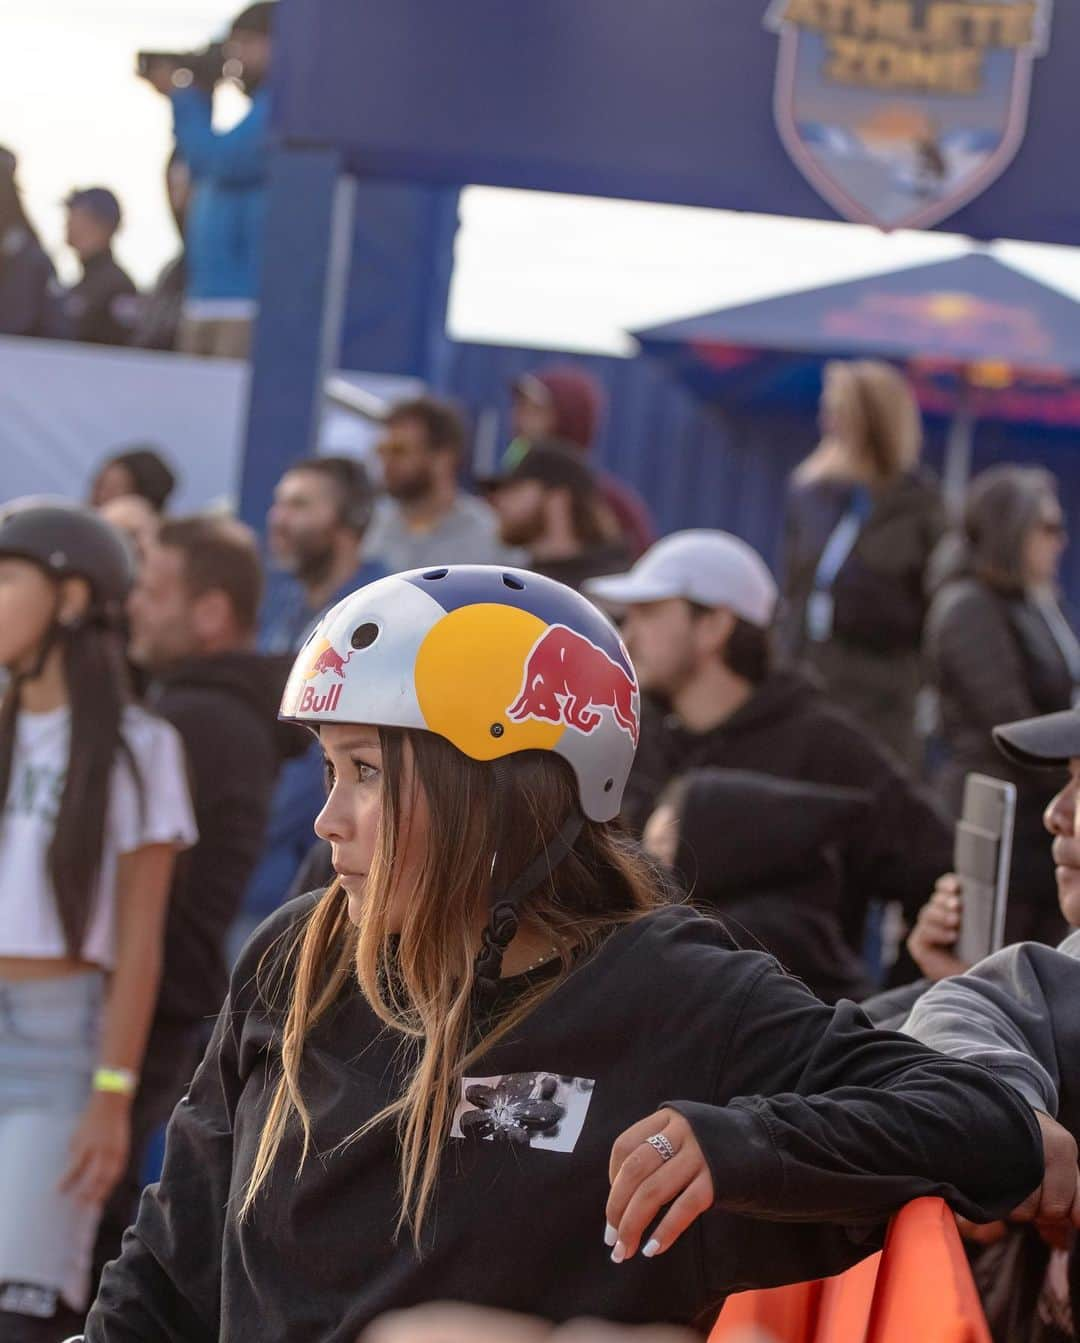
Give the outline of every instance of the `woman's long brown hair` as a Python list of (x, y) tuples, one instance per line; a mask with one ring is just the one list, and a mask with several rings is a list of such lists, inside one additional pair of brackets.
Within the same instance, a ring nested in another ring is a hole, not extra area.
[[(291, 1123), (302, 1127), (301, 1169), (313, 1147), (312, 1125), (299, 1080), (306, 1038), (354, 978), (375, 1015), (409, 1047), (414, 1066), (398, 1100), (363, 1122), (348, 1141), (360, 1140), (375, 1127), (394, 1121), (399, 1138), (401, 1206), (398, 1231), (408, 1223), (417, 1245), (434, 1193), (465, 1070), (557, 988), (578, 959), (616, 925), (636, 919), (662, 901), (661, 889), (646, 861), (615, 825), (587, 822), (570, 856), (523, 902), (522, 917), (560, 953), (561, 971), (529, 989), (504, 1016), (478, 1020), (474, 1012), (473, 967), (493, 891), (505, 889), (553, 837), (576, 803), (576, 790), (568, 765), (550, 754), (527, 752), (493, 765), (475, 762), (432, 733), (380, 729), (383, 763), (382, 809), (374, 859), (368, 873), (359, 928), (349, 922), (345, 897), (334, 882), (313, 910), (287, 956), (282, 983), (292, 980), (283, 1033), (281, 1067), (241, 1208), (241, 1217), (253, 1211)], [(398, 856), (407, 840), (403, 825), (407, 749), (413, 760), (412, 800), (423, 794), (429, 816), (427, 841), (415, 887), (408, 895), (399, 937), (390, 933), (389, 912), (401, 899), (395, 883)]]
[(883, 486), (917, 466), (922, 450), (922, 425), (917, 401), (904, 375), (892, 365), (880, 360), (830, 361), (824, 376), (833, 395), (842, 398), (849, 431), (855, 441), (842, 441), (829, 433), (796, 470), (796, 480), (807, 482), (825, 478), (864, 479), (867, 484)]

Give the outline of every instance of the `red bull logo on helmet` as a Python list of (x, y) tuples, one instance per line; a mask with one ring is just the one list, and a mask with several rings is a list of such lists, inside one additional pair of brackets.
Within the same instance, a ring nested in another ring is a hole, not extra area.
[(602, 649), (578, 633), (562, 625), (555, 625), (548, 628), (532, 648), (526, 661), (521, 691), (507, 711), (509, 717), (517, 723), (532, 719), (565, 725), (584, 734), (592, 733), (602, 721), (604, 709), (611, 712), (618, 727), (628, 734), (636, 747), (639, 733), (639, 699), (637, 683), (633, 676)]
[(342, 656), (325, 637), (313, 648), (312, 659), (303, 675), (305, 681), (312, 681), (322, 676), (338, 677), (337, 684), (331, 684), (321, 695), (311, 684), (305, 686), (296, 712), (300, 714), (332, 712), (340, 701), (345, 675), (345, 668), (352, 656), (352, 651)]
[(353, 655), (351, 651), (343, 657), (328, 640), (322, 639), (313, 652), (313, 659), (304, 675), (305, 679), (310, 680), (324, 674), (330, 674), (344, 680), (344, 669)]

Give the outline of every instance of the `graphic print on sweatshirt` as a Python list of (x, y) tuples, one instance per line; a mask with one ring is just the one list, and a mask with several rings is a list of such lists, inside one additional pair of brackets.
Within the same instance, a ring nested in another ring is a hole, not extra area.
[(529, 1072), (488, 1077), (467, 1077), (462, 1080), (462, 1092), (451, 1130), (451, 1137), (471, 1141), (496, 1141), (566, 1153), (573, 1152), (583, 1129), (595, 1085), (595, 1080), (541, 1072)]

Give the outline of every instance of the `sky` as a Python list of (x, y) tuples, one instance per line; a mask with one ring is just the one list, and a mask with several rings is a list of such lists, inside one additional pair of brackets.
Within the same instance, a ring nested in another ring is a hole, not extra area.
[[(714, 308), (956, 255), (968, 247), (965, 241), (940, 232), (882, 235), (865, 227), (473, 187), (464, 193), (448, 327), (456, 338), (541, 347), (628, 354), (634, 349), (626, 332)], [(103, 184), (118, 192), (126, 215), (116, 254), (139, 284), (148, 284), (178, 247), (164, 198), (163, 171), (170, 145), (168, 104), (132, 74), (137, 49), (185, 49), (203, 44), (224, 27), (235, 8), (218, 0), (75, 0), (10, 0), (0, 20), (0, 142), (17, 152), (25, 202), (66, 279), (74, 275), (74, 262), (63, 246), (63, 196), (75, 186)], [(996, 256), (1080, 299), (1080, 249), (995, 243)], [(242, 114), (243, 98), (230, 90), (217, 108), (223, 125)]]

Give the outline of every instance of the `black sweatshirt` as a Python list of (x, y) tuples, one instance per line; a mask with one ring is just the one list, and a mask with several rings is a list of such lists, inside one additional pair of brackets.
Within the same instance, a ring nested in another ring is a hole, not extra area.
[(186, 659), (161, 673), (148, 692), (146, 705), (177, 728), (185, 746), (199, 838), (197, 844), (178, 859), (171, 890), (164, 950), (165, 959), (157, 1011), (157, 1019), (192, 1025), (213, 1020), (227, 989), (226, 937), (263, 844), (266, 822), (280, 758), (308, 748), (308, 735), (277, 721), (277, 709), (292, 660), (240, 651)]
[(637, 832), (643, 827), (662, 789), (672, 779), (696, 768), (711, 767), (745, 770), (803, 782), (863, 790), (870, 794), (874, 803), (868, 823), (856, 827), (843, 851), (844, 887), (842, 917), (849, 943), (860, 950), (867, 903), (875, 899), (899, 901), (912, 921), (933, 890), (935, 879), (952, 866), (953, 827), (931, 794), (912, 779), (898, 760), (843, 710), (831, 703), (809, 678), (794, 672), (776, 672), (730, 717), (711, 730), (697, 734), (684, 727), (657, 702), (646, 698), (643, 707), (641, 740), (624, 799), (622, 818)]
[[(587, 1314), (624, 1322), (673, 1321), (707, 1329), (727, 1291), (836, 1273), (880, 1244), (885, 1218), (911, 1198), (938, 1193), (968, 1217), (985, 1220), (1008, 1212), (1040, 1182), (1042, 1145), (1031, 1110), (1013, 1091), (977, 1066), (934, 1054), (906, 1037), (871, 1031), (854, 1004), (826, 1007), (761, 953), (732, 951), (720, 924), (683, 907), (665, 908), (611, 934), (512, 1034), (469, 1070), (456, 1135), (449, 1140), (436, 1202), (418, 1258), (407, 1233), (393, 1242), (398, 1203), (395, 1140), (385, 1129), (342, 1148), (343, 1140), (400, 1091), (400, 1043), (383, 1031), (358, 991), (351, 988), (309, 1037), (301, 1081), (313, 1119), (315, 1152), (297, 1179), (299, 1136), (288, 1136), (250, 1221), (238, 1222), (237, 1210), (278, 1071), (279, 1012), (259, 998), (253, 977), (264, 953), (272, 948), (259, 978), (271, 981), (286, 931), (312, 907), (306, 896), (268, 919), (241, 957), (207, 1057), (170, 1124), (163, 1181), (147, 1191), (120, 1260), (107, 1269), (86, 1329), (86, 1343), (353, 1343), (363, 1326), (385, 1311), (446, 1297), (562, 1319)], [(627, 1127), (670, 1101), (689, 1119), (712, 1169), (717, 1202), (664, 1256), (613, 1265), (603, 1241), (609, 1150)], [(502, 981), (505, 995), (521, 991), (521, 979)]]

